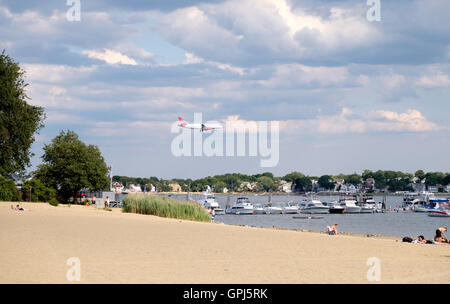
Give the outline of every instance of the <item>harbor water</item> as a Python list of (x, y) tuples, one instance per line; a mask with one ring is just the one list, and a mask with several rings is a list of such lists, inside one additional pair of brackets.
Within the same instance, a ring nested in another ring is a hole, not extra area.
[[(273, 227), (298, 230), (324, 231), (327, 225), (338, 224), (338, 228), (339, 232), (393, 236), (403, 237), (404, 236), (409, 236), (414, 238), (422, 234), (426, 238), (433, 239), (435, 231), (438, 227), (448, 227), (450, 224), (450, 218), (429, 217), (426, 213), (391, 211), (384, 213), (362, 214), (320, 214), (321, 219), (294, 219), (295, 214), (243, 215), (215, 215), (215, 222), (219, 222), (232, 225), (243, 225), (259, 227)], [(293, 195), (272, 195), (272, 201), (273, 205), (290, 201), (299, 202), (305, 197)], [(386, 196), (386, 206), (388, 210), (401, 207), (402, 203), (402, 196)], [(263, 204), (269, 202), (269, 197), (265, 195), (247, 196), (252, 204)], [(217, 195), (216, 200), (224, 210), (229, 196), (225, 195)], [(330, 202), (340, 198), (337, 196), (318, 196), (318, 199), (323, 202)], [(171, 198), (182, 200), (186, 200), (186, 195), (175, 195)], [(382, 202), (383, 197), (379, 196), (374, 196), (375, 202)], [(230, 196), (230, 204), (232, 205), (236, 199), (237, 195)], [(190, 196), (193, 200), (202, 199), (201, 195), (197, 196)]]

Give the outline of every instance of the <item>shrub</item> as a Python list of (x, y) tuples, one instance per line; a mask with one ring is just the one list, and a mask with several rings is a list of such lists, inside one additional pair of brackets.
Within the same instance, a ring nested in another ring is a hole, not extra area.
[(13, 180), (9, 180), (3, 177), (0, 177), (0, 201), (19, 201), (20, 197), (15, 184)]
[(200, 205), (196, 203), (177, 201), (169, 198), (150, 195), (128, 195), (124, 198), (122, 211), (128, 213), (134, 213), (152, 215), (163, 217), (189, 220), (207, 222), (211, 221), (211, 217), (205, 209)]
[(56, 207), (56, 205), (57, 207), (59, 203), (58, 200), (57, 200), (54, 198), (53, 198), (49, 200), (49, 204)]
[(46, 187), (41, 181), (36, 179), (31, 179), (33, 180), (26, 181), (22, 187), (22, 198), (24, 201), (41, 202), (48, 202), (56, 196), (56, 189)]

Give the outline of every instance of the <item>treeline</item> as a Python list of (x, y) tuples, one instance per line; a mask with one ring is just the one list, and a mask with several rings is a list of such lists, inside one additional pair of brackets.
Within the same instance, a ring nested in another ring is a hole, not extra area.
[(180, 185), (183, 191), (201, 192), (205, 190), (209, 187), (216, 192), (223, 192), (224, 188), (230, 191), (237, 191), (250, 190), (242, 187), (243, 183), (249, 183), (255, 186), (254, 191), (278, 191), (283, 181), (292, 182), (293, 188), (298, 192), (304, 192), (313, 191), (319, 187), (325, 190), (334, 190), (338, 181), (343, 179), (343, 184), (350, 185), (360, 185), (366, 183), (372, 178), (374, 181), (374, 187), (378, 189), (385, 189), (392, 192), (399, 191), (412, 191), (411, 183), (423, 183), (427, 186), (443, 185), (444, 186), (450, 184), (450, 173), (436, 172), (428, 172), (426, 173), (422, 170), (418, 170), (414, 173), (406, 173), (398, 171), (386, 170), (370, 171), (372, 170), (365, 170), (361, 173), (314, 176), (308, 176), (300, 172), (292, 172), (280, 177), (275, 177), (271, 172), (267, 172), (260, 174), (248, 175), (236, 173), (211, 176), (195, 180), (191, 179), (160, 179), (156, 177), (144, 178), (138, 178), (123, 176), (114, 176), (113, 181), (118, 182), (127, 188), (130, 184), (139, 185), (149, 191), (153, 185), (157, 191), (165, 192), (171, 190), (170, 184), (176, 184)]

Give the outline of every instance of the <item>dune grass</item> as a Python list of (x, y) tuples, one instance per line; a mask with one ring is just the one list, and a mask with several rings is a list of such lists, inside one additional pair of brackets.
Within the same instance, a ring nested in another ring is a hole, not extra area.
[(153, 195), (129, 194), (123, 200), (123, 204), (122, 211), (128, 213), (133, 213), (151, 215), (170, 218), (190, 220), (194, 221), (209, 222), (211, 221), (211, 217), (203, 207), (198, 204), (191, 202), (179, 201), (164, 197), (160, 197)]

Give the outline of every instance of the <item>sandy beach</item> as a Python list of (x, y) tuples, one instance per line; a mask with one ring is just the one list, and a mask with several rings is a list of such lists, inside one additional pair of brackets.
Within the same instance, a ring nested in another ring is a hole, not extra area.
[(261, 228), (229, 226), (223, 224), (201, 223), (132, 214), (123, 214), (120, 210), (106, 211), (83, 206), (62, 206), (54, 207), (47, 204), (29, 203), (22, 204), (28, 211), (12, 211), (9, 203), (0, 203), (0, 283), (71, 283), (65, 278), (70, 266), (66, 265), (68, 258), (77, 257), (81, 263), (81, 283), (372, 283), (367, 280), (367, 273), (370, 267), (365, 264), (370, 257), (377, 257), (381, 262), (381, 283), (450, 283), (450, 246), (403, 244), (399, 239), (366, 237), (346, 235), (330, 236), (326, 234)]

